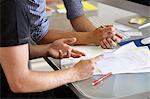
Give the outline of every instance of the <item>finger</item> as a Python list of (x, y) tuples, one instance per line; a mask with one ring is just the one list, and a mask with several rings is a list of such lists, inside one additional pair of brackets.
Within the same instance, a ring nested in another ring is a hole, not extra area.
[(111, 48), (111, 46), (105, 38), (103, 41), (103, 42), (106, 47), (107, 48)]
[(116, 35), (114, 35), (112, 39), (116, 42), (121, 42), (122, 39)]
[(114, 27), (107, 27), (106, 26), (105, 31), (113, 33), (117, 31), (116, 30)]
[(115, 33), (115, 37), (119, 40), (118, 42), (120, 42), (122, 39), (123, 41), (123, 35), (117, 33), (116, 35)]
[(59, 50), (59, 58), (62, 59), (63, 58), (63, 54), (62, 50)]
[(78, 54), (82, 55), (83, 56), (87, 55), (83, 52), (73, 49), (72, 48), (72, 52)]
[(76, 58), (78, 58), (82, 56), (81, 54), (71, 53), (71, 57)]
[(116, 47), (118, 45), (110, 38), (107, 39), (107, 40), (109, 43), (111, 47), (112, 49), (112, 47)]
[(78, 40), (75, 38), (65, 38), (67, 39), (63, 39), (63, 42), (67, 44), (73, 44)]
[(67, 52), (66, 58), (72, 57), (71, 56), (71, 49), (68, 49)]
[(103, 42), (102, 40), (100, 43), (101, 47), (105, 49), (106, 47), (104, 43)]

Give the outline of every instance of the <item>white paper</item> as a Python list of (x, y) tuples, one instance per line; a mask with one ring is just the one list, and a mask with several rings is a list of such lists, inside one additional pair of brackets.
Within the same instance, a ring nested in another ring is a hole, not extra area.
[(101, 54), (105, 54), (104, 55), (103, 59), (99, 60), (97, 63), (97, 69), (96, 67), (93, 75), (102, 74), (100, 73), (106, 74), (104, 73), (112, 72), (113, 74), (124, 73), (135, 73), (150, 72), (150, 51), (148, 47), (138, 47), (132, 42), (130, 43), (120, 47), (119, 49), (115, 50), (111, 50), (101, 49), (100, 47), (96, 46), (75, 46), (74, 48), (78, 50), (82, 51), (87, 54), (86, 55), (86, 56), (79, 58), (70, 58), (62, 59), (61, 61), (61, 65), (62, 69), (67, 68), (74, 66), (74, 64), (78, 62), (82, 59), (88, 59), (96, 56)]
[[(144, 72), (144, 68), (148, 68), (149, 70), (150, 66), (150, 50), (144, 47), (142, 48), (136, 48), (133, 43), (130, 43), (126, 45), (121, 47), (121, 48), (117, 50), (112, 53), (106, 54), (102, 59), (97, 62), (97, 66), (101, 71), (104, 75), (105, 74), (109, 72), (112, 72), (113, 74), (124, 73), (138, 73), (140, 70), (140, 73), (142, 68), (142, 72)], [(146, 71), (147, 73), (147, 70)]]
[[(73, 46), (73, 48), (81, 51), (85, 53), (87, 55), (80, 58), (66, 58), (61, 60), (61, 65), (62, 69), (68, 68), (73, 66), (78, 62), (83, 59), (89, 59), (101, 54), (109, 53), (115, 50), (113, 49), (102, 49), (101, 47), (97, 46)], [(94, 75), (100, 74), (100, 70), (97, 68), (95, 68), (93, 76)]]
[(119, 30), (124, 31), (128, 31), (134, 29), (130, 27), (125, 25), (115, 23), (114, 26)]
[(130, 36), (143, 36), (142, 32), (136, 31), (130, 31), (128, 32), (124, 32), (123, 34)]

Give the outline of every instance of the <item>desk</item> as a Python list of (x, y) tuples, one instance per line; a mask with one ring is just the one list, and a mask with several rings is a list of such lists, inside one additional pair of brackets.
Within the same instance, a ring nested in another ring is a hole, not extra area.
[[(99, 75), (98, 75), (86, 80), (68, 84), (71, 89), (81, 98), (94, 99), (150, 99), (150, 73), (144, 73), (140, 74), (124, 74), (114, 75), (104, 81), (105, 82), (96, 86), (92, 86), (91, 84), (95, 78), (99, 78)], [(99, 3), (97, 5), (99, 10), (97, 12), (95, 15), (100, 17), (99, 18), (101, 19), (100, 23), (103, 24), (114, 24), (116, 19), (120, 19), (118, 18), (134, 15), (136, 14), (131, 12), (126, 11), (116, 8), (112, 7)], [(65, 15), (58, 15), (56, 13), (57, 17), (53, 16), (51, 16), (50, 21), (53, 24), (49, 25), (52, 27), (61, 28), (65, 28), (65, 30), (72, 30), (71, 26), (70, 26), (68, 21), (65, 19)], [(59, 69), (61, 66), (61, 60), (53, 60), (53, 62)], [(148, 32), (146, 35), (146, 31), (144, 31), (144, 36), (149, 35)], [(51, 58), (49, 58), (46, 60), (50, 63)], [(60, 24), (61, 22), (63, 24)], [(113, 11), (113, 15), (112, 13)], [(59, 24), (57, 24), (58, 22)]]

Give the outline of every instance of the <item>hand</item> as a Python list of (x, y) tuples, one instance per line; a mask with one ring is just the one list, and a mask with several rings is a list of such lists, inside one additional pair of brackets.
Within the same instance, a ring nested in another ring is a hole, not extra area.
[(121, 42), (122, 38), (119, 38), (123, 36), (119, 34), (118, 34), (116, 34), (120, 36), (119, 37), (115, 35), (114, 34), (112, 38), (107, 38), (103, 40), (100, 42), (100, 46), (105, 49), (109, 48), (110, 49), (114, 47), (116, 47), (118, 42)]
[(116, 42), (120, 42), (122, 40), (114, 34), (116, 34), (116, 29), (112, 26), (114, 25), (105, 25), (107, 26), (102, 26), (98, 28), (94, 31), (93, 30), (92, 35), (93, 43), (96, 43), (94, 44), (99, 45), (103, 48), (113, 48), (111, 47), (116, 46)]
[(100, 60), (102, 57), (103, 56), (97, 56), (97, 57), (87, 60), (82, 60), (77, 63), (73, 68), (75, 72), (74, 77), (75, 75), (75, 81), (78, 81), (90, 78), (91, 77), (92, 77), (96, 63), (96, 61)]
[(74, 49), (70, 46), (67, 44), (74, 44), (76, 42), (76, 38), (68, 38), (66, 39), (60, 39), (55, 41), (49, 45), (49, 50), (48, 51), (49, 55), (53, 57), (54, 58), (59, 58), (59, 59), (63, 58), (67, 58), (71, 57), (78, 58), (82, 56), (86, 56), (85, 55), (84, 53)]

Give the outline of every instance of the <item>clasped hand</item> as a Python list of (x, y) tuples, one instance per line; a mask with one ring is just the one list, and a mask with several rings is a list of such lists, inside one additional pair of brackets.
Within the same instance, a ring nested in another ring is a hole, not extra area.
[(117, 30), (112, 26), (114, 25), (104, 25), (106, 26), (101, 26), (92, 32), (91, 31), (91, 35), (92, 39), (91, 37), (92, 43), (93, 43), (97, 45), (99, 45), (103, 48), (110, 48), (115, 47), (118, 45), (116, 43), (120, 42), (122, 39), (115, 35), (116, 34), (120, 36), (121, 37), (123, 36), (119, 34), (118, 34)]

